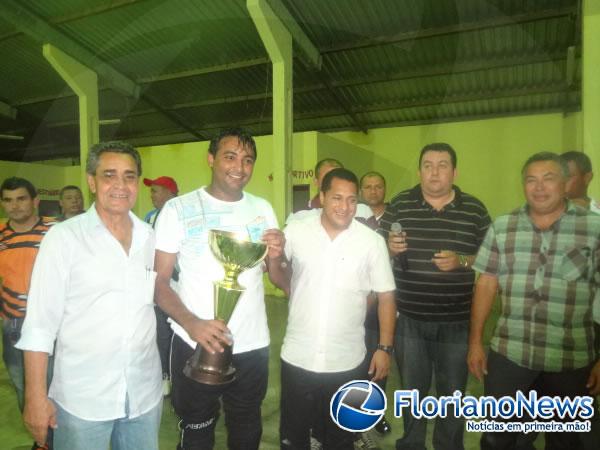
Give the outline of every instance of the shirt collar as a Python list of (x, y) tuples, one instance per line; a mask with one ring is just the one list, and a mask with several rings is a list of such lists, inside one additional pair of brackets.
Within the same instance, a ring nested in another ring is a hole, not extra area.
[[(555, 229), (555, 227), (562, 219), (566, 215), (572, 216), (577, 214), (578, 209), (575, 203), (571, 202), (570, 200), (566, 199), (566, 209), (557, 220), (553, 223), (549, 229)], [(518, 209), (518, 213), (529, 221), (536, 230), (537, 228), (531, 219), (528, 213), (529, 209), (529, 205), (526, 203)]]
[(320, 232), (327, 236), (328, 240), (332, 242), (336, 242), (340, 240), (344, 236), (345, 236), (349, 233), (351, 233), (355, 230), (357, 226), (367, 226), (356, 221), (356, 217), (354, 217), (347, 228), (339, 233), (334, 240), (331, 240), (327, 232), (323, 226), (321, 221), (321, 217), (323, 213), (322, 208), (320, 214), (316, 214), (313, 220), (316, 220), (312, 223), (320, 230)]
[[(422, 191), (421, 185), (419, 183), (411, 189), (409, 194), (409, 198), (413, 200), (418, 201), (421, 206), (427, 206), (431, 207), (427, 201), (424, 198)], [(445, 205), (443, 209), (451, 208), (455, 208), (461, 205), (463, 200), (463, 193), (457, 185), (452, 185), (452, 190), (453, 188), (455, 194), (453, 199), (449, 204)]]
[[(101, 230), (105, 230), (110, 233), (105, 225), (99, 216), (95, 207), (95, 201), (84, 214), (87, 227), (90, 231), (96, 232), (100, 232)], [(133, 224), (132, 236), (132, 249), (139, 236), (145, 239), (145, 238), (149, 232), (148, 225), (140, 220), (131, 210), (128, 214)]]

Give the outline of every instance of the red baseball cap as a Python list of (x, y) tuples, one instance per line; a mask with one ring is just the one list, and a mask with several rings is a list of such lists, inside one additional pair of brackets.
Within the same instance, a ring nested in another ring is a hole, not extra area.
[(173, 178), (166, 176), (162, 176), (153, 180), (148, 178), (144, 178), (143, 181), (146, 186), (150, 186), (154, 185), (163, 186), (174, 194), (178, 194), (178, 188), (177, 184)]

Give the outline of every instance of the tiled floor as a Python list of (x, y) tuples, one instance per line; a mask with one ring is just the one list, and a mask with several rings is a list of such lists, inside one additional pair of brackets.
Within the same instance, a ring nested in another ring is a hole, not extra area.
[[(261, 449), (272, 450), (279, 448), (278, 436), (279, 416), (279, 352), (283, 336), (287, 312), (287, 300), (269, 296), (267, 303), (272, 340), (269, 388), (263, 406), (263, 423), (264, 429)], [(9, 383), (5, 368), (0, 363), (0, 418), (0, 450), (6, 450), (19, 449), (28, 450), (32, 442), (22, 424), (13, 390)], [(161, 450), (174, 450), (178, 439), (177, 421), (168, 402), (165, 402), (160, 435)], [(381, 449), (393, 449), (395, 440), (402, 435), (402, 419), (394, 419), (389, 412), (387, 416), (393, 428), (392, 434), (378, 440)], [(478, 449), (479, 435), (475, 433), (465, 433), (465, 449)], [(225, 441), (224, 428), (221, 420), (217, 428), (216, 450), (226, 449)], [(397, 374), (395, 367), (388, 384), (388, 401), (391, 401), (391, 393), (400, 386)], [(469, 378), (468, 392), (475, 395), (482, 393), (482, 385), (475, 380)], [(432, 428), (430, 425), (428, 432), (430, 441)]]

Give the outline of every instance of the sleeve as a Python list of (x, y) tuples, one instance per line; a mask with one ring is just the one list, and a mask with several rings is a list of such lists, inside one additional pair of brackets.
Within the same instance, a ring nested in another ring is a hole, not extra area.
[(20, 339), (15, 346), (21, 350), (45, 352), (49, 354), (53, 353), (54, 344), (64, 313), (71, 261), (69, 247), (69, 240), (64, 228), (55, 227), (50, 229), (42, 241), (34, 264), (28, 297), (26, 315)]
[(268, 228), (279, 228), (278, 221), (274, 211), (271, 204), (269, 202), (265, 201), (265, 207), (264, 205), (265, 213), (265, 214), (267, 221)]
[(491, 219), (487, 210), (485, 206), (481, 202), (481, 215), (479, 216), (478, 225), (477, 241), (478, 245), (481, 245), (491, 224)]
[(497, 276), (499, 272), (500, 256), (494, 224), (488, 228), (487, 233), (480, 247), (475, 260), (472, 266), (473, 270), (479, 273), (484, 273), (490, 275)]
[(385, 209), (382, 217), (381, 217), (377, 231), (383, 237), (385, 242), (387, 242), (388, 236), (390, 231), (391, 225), (396, 219), (396, 212), (394, 212), (398, 209), (394, 207), (393, 203), (390, 203)]
[(292, 244), (293, 238), (293, 226), (288, 225), (283, 231), (285, 236), (285, 241), (284, 252), (286, 257), (289, 262), (293, 259), (293, 248)]
[(390, 260), (385, 241), (380, 235), (376, 235), (374, 244), (372, 247), (372, 254), (370, 268), (371, 290), (375, 292), (385, 292), (394, 291), (396, 287)]
[(185, 237), (183, 224), (179, 218), (177, 207), (177, 198), (167, 202), (159, 215), (155, 225), (156, 243), (156, 249), (168, 253), (179, 253), (181, 244)]

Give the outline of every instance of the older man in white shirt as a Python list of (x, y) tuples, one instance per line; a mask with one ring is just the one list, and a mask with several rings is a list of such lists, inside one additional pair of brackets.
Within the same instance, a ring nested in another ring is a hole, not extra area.
[[(54, 428), (54, 450), (107, 450), (110, 444), (113, 450), (158, 449), (158, 432), (162, 407), (161, 369), (156, 343), (156, 330), (153, 299), (155, 274), (153, 270), (154, 234), (150, 226), (131, 213), (137, 196), (141, 164), (138, 152), (128, 144), (121, 142), (107, 142), (93, 146), (88, 157), (86, 170), (90, 188), (97, 200), (87, 212), (57, 225), (42, 242), (32, 276), (27, 317), (17, 347), (25, 351), (26, 387), (24, 421), (36, 442), (45, 442), (48, 427)], [(54, 377), (47, 395), (46, 388), (47, 361), (56, 341)]]
[[(289, 315), (282, 351), (281, 388), (281, 448), (308, 448), (311, 425), (317, 421), (325, 423), (321, 438), (324, 448), (353, 449), (354, 435), (336, 426), (329, 417), (327, 410), (332, 394), (342, 385), (350, 380), (368, 377), (377, 380), (388, 375), (396, 314), (394, 297), (395, 285), (385, 241), (376, 233), (364, 225), (353, 220), (358, 198), (358, 181), (355, 175), (346, 169), (336, 168), (325, 176), (320, 196), (323, 207), (321, 215), (312, 215), (290, 223), (285, 230), (285, 253), (292, 267)], [(375, 292), (379, 300), (378, 310), (380, 329), (378, 349), (370, 360), (366, 359), (364, 323), (367, 309), (367, 296), (371, 291)], [(288, 286), (273, 277), (274, 281), (287, 291)]]

